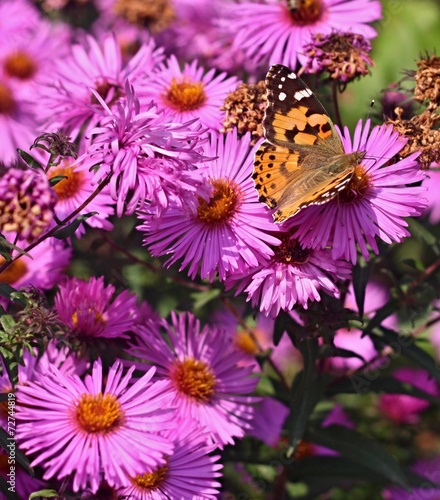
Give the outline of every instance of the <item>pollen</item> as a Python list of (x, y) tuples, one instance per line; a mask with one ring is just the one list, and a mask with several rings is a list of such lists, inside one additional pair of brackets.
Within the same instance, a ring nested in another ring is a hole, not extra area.
[(350, 181), (345, 189), (340, 192), (337, 198), (339, 202), (347, 204), (355, 201), (365, 196), (369, 189), (370, 185), (371, 176), (367, 173), (362, 165), (358, 165), (355, 169), (354, 173)]
[(103, 395), (102, 393), (93, 395), (91, 394), (83, 394), (80, 398), (75, 409), (75, 417), (78, 424), (83, 431), (90, 434), (106, 434), (120, 427), (124, 419), (124, 415), (119, 402), (115, 396), (110, 394)]
[(168, 464), (158, 468), (152, 472), (139, 475), (131, 478), (131, 482), (137, 487), (144, 492), (147, 491), (153, 491), (159, 489), (165, 480), (167, 476), (168, 472)]
[[(26, 264), (22, 258), (20, 258), (9, 265), (6, 270), (0, 273), (0, 282), (6, 283), (12, 285), (20, 280), (27, 273), (28, 269)], [(0, 257), (0, 267), (6, 260), (2, 257)]]
[[(87, 312), (89, 317), (93, 317), (94, 327), (106, 325), (106, 322), (105, 320), (99, 311), (95, 311), (94, 309), (90, 308), (89, 308)], [(72, 315), (72, 321), (75, 328), (77, 327), (79, 322), (78, 318), (78, 314), (75, 310)]]
[(235, 183), (229, 180), (218, 179), (211, 181), (214, 190), (209, 201), (199, 198), (199, 205), (197, 209), (198, 218), (202, 221), (211, 224), (216, 224), (229, 221), (236, 212), (239, 201), (239, 188)]
[(27, 80), (32, 78), (36, 74), (38, 67), (36, 63), (29, 55), (29, 54), (23, 51), (17, 50), (6, 58), (3, 65), (5, 71), (10, 77), (14, 77), (23, 80)]
[(64, 161), (60, 166), (50, 169), (50, 178), (60, 176), (64, 176), (66, 177), (53, 186), (59, 201), (73, 199), (81, 190), (85, 181), (85, 174), (81, 171), (75, 171), (74, 166), (70, 166), (69, 161)]
[(208, 365), (203, 361), (192, 358), (188, 358), (183, 361), (178, 361), (175, 365), (171, 377), (178, 392), (185, 395), (198, 403), (207, 403), (211, 402), (215, 394), (217, 383), (216, 377)]
[(274, 259), (278, 262), (291, 265), (303, 265), (307, 263), (310, 257), (312, 251), (310, 249), (302, 248), (299, 242), (295, 239), (290, 239), (290, 233), (287, 233), (281, 236), (281, 240), (282, 242), (280, 246), (274, 248), (275, 254)]
[(299, 7), (295, 7), (298, 2), (294, 2), (294, 7), (289, 6), (292, 2), (288, 1), (288, 5), (290, 18), (294, 25), (300, 26), (304, 26), (311, 25), (322, 19), (324, 12), (324, 6), (322, 0), (299, 0)]
[(12, 93), (9, 87), (4, 84), (0, 82), (0, 115), (11, 115), (15, 109), (15, 101)]
[(180, 81), (176, 78), (173, 78), (171, 84), (163, 97), (167, 104), (179, 112), (192, 111), (200, 108), (206, 101), (206, 96), (203, 82), (193, 82), (189, 79), (185, 78)]

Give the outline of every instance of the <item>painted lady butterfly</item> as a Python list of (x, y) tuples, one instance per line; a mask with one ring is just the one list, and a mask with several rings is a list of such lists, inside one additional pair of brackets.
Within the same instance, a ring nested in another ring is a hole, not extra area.
[(263, 124), (265, 133), (265, 140), (260, 146), (255, 155), (253, 179), (259, 194), (259, 200), (272, 209), (277, 209), (273, 216), (275, 222), (280, 223), (293, 216), (302, 209), (312, 205), (321, 205), (331, 200), (347, 187), (354, 174), (357, 167), (365, 156), (365, 151), (345, 153), (342, 142), (327, 112), (314, 94), (298, 76), (288, 68), (278, 64), (271, 67), (266, 77), (267, 105)]

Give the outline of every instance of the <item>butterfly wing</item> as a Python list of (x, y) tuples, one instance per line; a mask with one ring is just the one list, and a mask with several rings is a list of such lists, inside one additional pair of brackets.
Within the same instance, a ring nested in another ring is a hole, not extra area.
[(266, 76), (266, 84), (268, 100), (264, 121), (265, 140), (256, 153), (253, 177), (262, 202), (266, 203), (271, 208), (277, 208), (274, 218), (277, 222), (281, 222), (309, 205), (325, 203), (336, 196), (348, 183), (353, 174), (356, 163), (352, 156), (345, 154), (342, 143), (327, 112), (313, 93), (301, 79), (287, 67), (280, 65), (273, 65)]

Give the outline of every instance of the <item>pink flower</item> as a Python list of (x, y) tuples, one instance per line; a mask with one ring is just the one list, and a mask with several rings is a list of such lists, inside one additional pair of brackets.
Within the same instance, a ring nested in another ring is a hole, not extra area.
[[(23, 255), (0, 274), (0, 280), (7, 283), (17, 289), (21, 287), (25, 287), (29, 285), (45, 290), (52, 288), (55, 284), (59, 282), (70, 261), (72, 251), (70, 247), (66, 246), (65, 242), (59, 240), (51, 239), (46, 239), (29, 251), (29, 256)], [(19, 240), (16, 244), (19, 248), (26, 249), (26, 243)], [(6, 238), (10, 241), (14, 241), (14, 236), (11, 232)], [(0, 264), (4, 262), (3, 257), (0, 257)]]
[(235, 131), (230, 134), (211, 134), (210, 142), (205, 149), (205, 154), (210, 160), (198, 165), (198, 171), (203, 179), (205, 189), (210, 191), (211, 195), (207, 200), (201, 197), (202, 191), (195, 193), (193, 206), (185, 207), (174, 202), (159, 219), (146, 212), (140, 212), (139, 216), (144, 222), (137, 228), (145, 233), (144, 242), (154, 256), (173, 254), (165, 265), (170, 265), (181, 259), (180, 270), (189, 267), (188, 275), (193, 278), (200, 272), (200, 276), (213, 281), (217, 272), (220, 280), (224, 280), (231, 272), (244, 272), (250, 266), (255, 266), (265, 257), (270, 257), (274, 252), (268, 245), (277, 245), (280, 241), (270, 234), (273, 229), (273, 225), (265, 208), (259, 201), (251, 176), (255, 148), (250, 151), (248, 135), (239, 140)]
[(346, 128), (342, 137), (345, 151), (349, 153), (356, 151), (367, 151), (362, 163), (358, 166), (351, 182), (336, 198), (321, 206), (310, 206), (291, 218), (289, 222), (297, 227), (294, 234), (300, 241), (303, 246), (310, 248), (325, 248), (331, 245), (331, 254), (334, 259), (343, 258), (356, 264), (358, 246), (365, 260), (369, 259), (368, 244), (375, 253), (379, 252), (376, 240), (377, 237), (389, 244), (393, 241), (400, 241), (409, 234), (405, 217), (421, 215), (426, 205), (423, 195), (424, 188), (413, 184), (425, 179), (425, 173), (420, 169), (416, 159), (420, 153), (415, 153), (389, 165), (385, 164), (403, 148), (407, 141), (393, 130), (392, 126), (376, 126), (370, 131), (370, 122), (365, 127), (359, 121), (352, 141)]
[(247, 295), (247, 301), (251, 301), (253, 307), (258, 307), (263, 314), (273, 317), (277, 316), (280, 310), (289, 311), (297, 304), (307, 309), (309, 301), (320, 301), (320, 290), (339, 298), (339, 290), (335, 283), (339, 279), (348, 279), (351, 274), (351, 268), (349, 264), (343, 261), (333, 259), (329, 250), (312, 250), (305, 248), (296, 240), (291, 238), (291, 232), (276, 234), (282, 241), (280, 246), (274, 248), (274, 256), (263, 261), (258, 265), (243, 272), (239, 272), (229, 275), (226, 280), (226, 289), (236, 288), (236, 295), (244, 291)]
[(172, 199), (185, 198), (189, 192), (194, 192), (200, 183), (200, 176), (191, 172), (194, 170), (193, 163), (201, 159), (201, 150), (199, 144), (201, 137), (200, 128), (186, 124), (171, 123), (164, 119), (163, 113), (158, 112), (152, 103), (142, 110), (133, 88), (127, 82), (126, 91), (126, 99), (119, 101), (113, 112), (100, 97), (96, 95), (107, 115), (98, 126), (89, 131), (94, 140), (88, 151), (77, 162), (88, 166), (100, 164), (98, 175), (100, 179), (110, 174), (110, 194), (117, 203), (117, 215), (133, 213), (136, 208), (142, 208), (146, 202), (157, 213), (166, 208)]
[[(174, 400), (173, 404), (177, 409), (179, 416), (182, 420), (191, 419), (198, 423), (200, 431), (207, 433), (210, 441), (220, 447), (234, 443), (234, 438), (242, 438), (250, 425), (254, 412), (253, 405), (258, 400), (250, 395), (259, 381), (256, 376), (252, 377), (252, 368), (239, 366), (243, 354), (231, 344), (229, 336), (215, 327), (205, 327), (201, 330), (199, 321), (190, 313), (178, 315), (172, 313), (172, 325), (163, 324), (169, 343), (161, 335), (159, 323), (151, 321), (136, 328), (136, 343), (131, 345), (127, 353), (157, 367), (157, 377), (163, 380), (170, 380), (173, 386)], [(138, 368), (142, 369), (143, 365), (139, 364)]]
[(214, 68), (205, 73), (202, 67), (195, 61), (189, 64), (187, 62), (181, 70), (179, 62), (175, 56), (171, 56), (168, 60), (145, 81), (139, 92), (140, 102), (148, 102), (152, 99), (162, 111), (174, 121), (181, 123), (198, 118), (203, 125), (217, 131), (222, 128), (224, 119), (224, 111), (219, 110), (227, 95), (237, 88), (238, 82), (237, 77), (228, 77), (225, 73), (217, 74)]
[[(381, 394), (379, 400), (379, 409), (382, 414), (395, 423), (400, 424), (417, 424), (420, 420), (420, 413), (430, 406), (429, 401), (405, 394)], [(397, 380), (411, 385), (435, 396), (439, 396), (439, 390), (436, 381), (428, 375), (425, 370), (406, 368), (402, 368), (395, 371), (393, 375)]]
[(190, 421), (180, 421), (177, 428), (163, 434), (174, 443), (174, 451), (166, 458), (166, 464), (162, 466), (130, 478), (131, 483), (129, 487), (119, 490), (118, 494), (134, 500), (159, 500), (163, 498), (186, 500), (202, 499), (215, 500), (218, 496), (220, 484), (216, 479), (222, 474), (218, 472), (222, 467), (218, 462), (220, 455), (210, 455), (216, 446), (206, 444), (203, 440), (203, 435), (194, 427)]
[(160, 436), (159, 432), (174, 427), (174, 413), (171, 407), (172, 396), (167, 381), (150, 382), (155, 370), (151, 369), (130, 387), (128, 386), (134, 367), (122, 378), (122, 365), (118, 361), (110, 368), (104, 387), (101, 360), (94, 363), (92, 374), (83, 381), (76, 375), (65, 375), (53, 366), (46, 372), (39, 374), (36, 379), (25, 386), (19, 385), (17, 389), (17, 439), (21, 448), (29, 454), (38, 453), (31, 466), (41, 465), (45, 470), (44, 479), (55, 477), (59, 479), (72, 475), (74, 492), (88, 488), (93, 493), (97, 491), (102, 478), (112, 486), (128, 486), (130, 477), (166, 463), (166, 455), (172, 453), (174, 446), (170, 440)]
[(88, 282), (73, 277), (60, 285), (54, 300), (57, 312), (61, 320), (72, 329), (72, 333), (79, 339), (83, 341), (99, 338), (128, 338), (127, 334), (133, 327), (136, 321), (137, 313), (137, 297), (126, 290), (115, 296), (115, 287), (111, 284), (105, 286), (103, 277), (97, 278), (91, 277)]
[(70, 57), (57, 59), (53, 65), (51, 78), (44, 81), (39, 90), (39, 113), (44, 120), (46, 129), (54, 130), (63, 129), (66, 134), (70, 135), (75, 139), (81, 131), (85, 136), (90, 128), (95, 127), (104, 115), (102, 106), (92, 91), (93, 89), (110, 108), (117, 103), (120, 97), (125, 96), (125, 84), (128, 77), (133, 84), (145, 77), (162, 58), (161, 51), (157, 51), (152, 40), (147, 44), (143, 45), (135, 55), (125, 64), (122, 60), (121, 49), (114, 36), (108, 35), (100, 44), (91, 36), (86, 36), (83, 42), (72, 46)]
[(270, 65), (276, 62), (296, 69), (298, 60), (302, 65), (306, 62), (307, 58), (303, 47), (311, 42), (312, 35), (317, 33), (328, 34), (335, 30), (360, 34), (368, 38), (376, 37), (376, 31), (366, 23), (381, 19), (381, 7), (380, 2), (373, 0), (314, 0), (306, 2), (296, 2), (298, 6), (289, 10), (288, 2), (277, 0), (266, 0), (258, 1), (254, 0), (231, 4), (228, 10), (228, 20), (231, 39), (233, 40), (233, 49), (243, 53), (257, 65)]

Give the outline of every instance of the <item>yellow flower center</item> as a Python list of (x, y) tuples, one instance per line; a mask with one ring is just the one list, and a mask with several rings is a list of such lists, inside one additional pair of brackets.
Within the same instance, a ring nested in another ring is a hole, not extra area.
[(301, 0), (297, 1), (287, 0), (290, 18), (294, 25), (300, 26), (304, 26), (316, 23), (318, 21), (322, 18), (324, 10), (324, 6), (322, 0)]
[(298, 241), (290, 238), (290, 233), (286, 233), (280, 237), (282, 242), (280, 246), (274, 248), (275, 255), (274, 258), (277, 262), (293, 265), (303, 265), (307, 263), (309, 259), (311, 254), (311, 250), (309, 249), (302, 248)]
[(104, 395), (100, 393), (95, 395), (87, 394), (83, 394), (80, 398), (75, 409), (75, 414), (76, 420), (82, 430), (87, 433), (96, 434), (107, 434), (113, 431), (122, 425), (124, 419), (124, 415), (121, 409), (120, 404), (115, 395)]
[[(12, 285), (25, 276), (28, 270), (27, 266), (23, 258), (20, 258), (9, 265), (7, 269), (0, 273), (0, 283), (7, 283), (10, 285)], [(5, 261), (4, 257), (0, 257), (0, 265), (2, 265)]]
[(209, 403), (212, 399), (215, 393), (217, 382), (215, 375), (205, 362), (193, 358), (189, 358), (183, 361), (178, 361), (175, 365), (171, 377), (177, 390), (181, 393), (200, 403)]
[(168, 464), (158, 468), (154, 471), (150, 473), (141, 474), (131, 478), (131, 482), (141, 490), (144, 491), (150, 491), (157, 490), (165, 480), (168, 472)]
[(18, 50), (7, 57), (4, 62), (4, 70), (10, 77), (14, 77), (22, 80), (26, 80), (32, 78), (37, 71), (37, 64), (27, 53), (23, 51)]
[(164, 30), (175, 20), (175, 13), (171, 0), (116, 0), (114, 7), (114, 11), (118, 17), (124, 17), (129, 23), (137, 25), (150, 30), (154, 34)]
[(207, 201), (200, 197), (197, 212), (198, 218), (202, 221), (211, 224), (226, 222), (232, 218), (236, 210), (239, 199), (239, 188), (234, 182), (227, 180), (220, 179), (211, 181), (214, 191), (209, 201)]
[(179, 81), (174, 77), (169, 88), (164, 96), (164, 99), (167, 104), (179, 112), (190, 111), (200, 108), (206, 101), (206, 95), (204, 89), (204, 84), (201, 82), (191, 82), (189, 79), (185, 78), (181, 81)]
[(15, 108), (15, 101), (12, 93), (9, 87), (4, 84), (0, 82), (0, 115), (11, 115)]
[(68, 161), (64, 161), (59, 166), (50, 169), (48, 173), (50, 178), (58, 176), (63, 176), (68, 177), (58, 182), (54, 187), (58, 200), (62, 201), (74, 198), (80, 191), (85, 181), (85, 173), (81, 171), (75, 171), (75, 167), (70, 165)]

